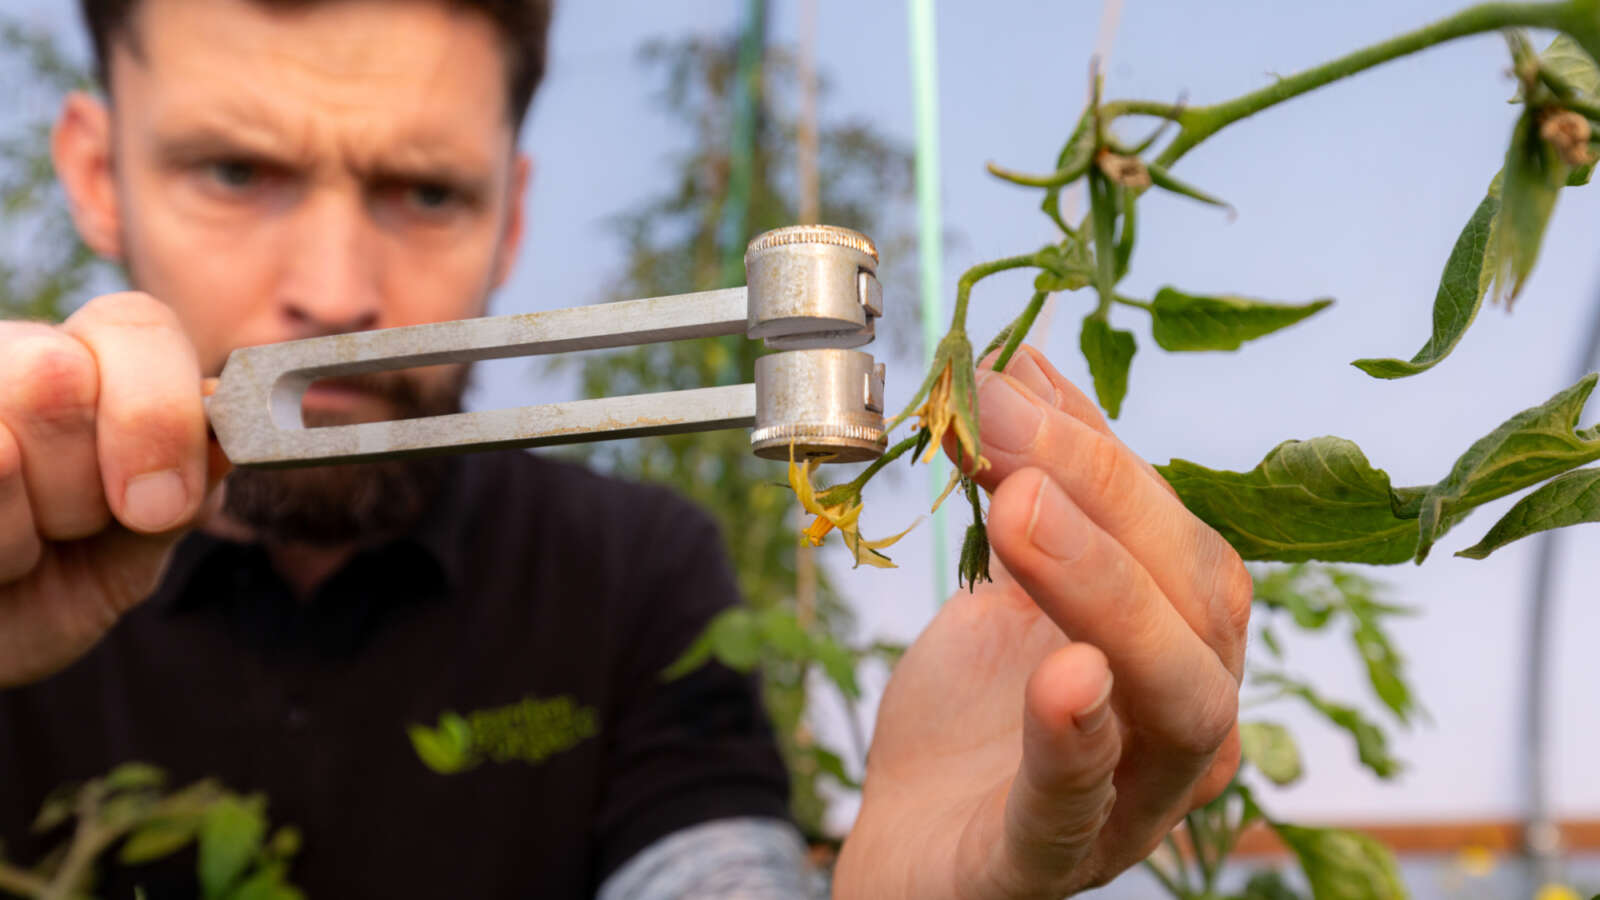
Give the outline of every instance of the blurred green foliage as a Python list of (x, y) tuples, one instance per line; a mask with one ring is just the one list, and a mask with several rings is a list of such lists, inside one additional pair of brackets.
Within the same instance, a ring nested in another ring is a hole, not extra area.
[(93, 277), (106, 266), (78, 239), (50, 158), (50, 132), (59, 101), (68, 91), (93, 89), (89, 69), (64, 53), (50, 32), (0, 17), (0, 84), (7, 85), (7, 105), (0, 113), (0, 318), (60, 319), (85, 298), (85, 292)]

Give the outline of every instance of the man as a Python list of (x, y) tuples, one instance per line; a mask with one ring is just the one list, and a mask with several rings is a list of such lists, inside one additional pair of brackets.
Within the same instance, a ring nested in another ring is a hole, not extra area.
[[(750, 682), (716, 666), (665, 684), (658, 673), (735, 593), (707, 519), (659, 489), (628, 486), (520, 453), (271, 473), (233, 472), (208, 452), (200, 385), (236, 346), (479, 315), (515, 257), (530, 166), (514, 139), (544, 63), (545, 0), (84, 0), (108, 99), (70, 96), (54, 133), (53, 153), (81, 235), (142, 291), (93, 299), (61, 326), (0, 322), (0, 687), (0, 838), (27, 853), (26, 816), (50, 787), (134, 757), (270, 795), (274, 820), (298, 823), (307, 838), (293, 875), (314, 896), (758, 896), (798, 890), (781, 770)], [(992, 543), (1002, 564), (996, 584), (952, 598), (896, 668), (880, 711), (859, 820), (844, 847), (834, 882), (839, 897), (1057, 898), (1108, 880), (1149, 852), (1184, 813), (1220, 792), (1237, 766), (1236, 706), (1251, 583), (1232, 548), (1187, 512), (1155, 472), (1117, 441), (1090, 401), (1028, 349), (980, 390)], [(313, 386), (305, 400), (312, 424), (433, 414), (457, 408), (464, 372), (445, 367)], [(404, 740), (406, 726), (454, 714), (471, 728), (466, 745), (438, 754)]]

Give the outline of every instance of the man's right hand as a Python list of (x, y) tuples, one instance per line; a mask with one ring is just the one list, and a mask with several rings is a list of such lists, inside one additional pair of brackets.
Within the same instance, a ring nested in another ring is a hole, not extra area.
[(208, 480), (208, 443), (197, 354), (172, 311), (146, 294), (120, 293), (94, 299), (57, 327), (31, 322), (0, 321), (0, 688), (33, 681), (59, 670), (89, 650), (123, 614), (153, 591), (173, 543), (195, 519), (214, 480)]

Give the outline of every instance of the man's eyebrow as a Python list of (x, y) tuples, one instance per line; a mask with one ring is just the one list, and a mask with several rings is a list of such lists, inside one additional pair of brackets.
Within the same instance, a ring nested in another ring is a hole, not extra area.
[(485, 186), (493, 174), (493, 162), (478, 151), (461, 146), (458, 142), (434, 139), (419, 135), (411, 138), (401, 138), (390, 143), (357, 166), (368, 176), (400, 180), (440, 180), (463, 186)]

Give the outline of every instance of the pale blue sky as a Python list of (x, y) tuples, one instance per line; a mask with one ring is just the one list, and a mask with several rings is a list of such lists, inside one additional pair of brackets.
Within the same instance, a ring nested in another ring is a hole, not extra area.
[[(1452, 358), (1423, 377), (1377, 382), (1347, 364), (1360, 356), (1410, 356), (1428, 335), (1431, 299), (1448, 249), (1498, 166), (1513, 117), (1503, 41), (1486, 35), (1396, 63), (1235, 126), (1183, 160), (1179, 174), (1234, 203), (1237, 220), (1192, 203), (1157, 197), (1145, 203), (1129, 292), (1148, 294), (1163, 285), (1297, 301), (1332, 295), (1337, 305), (1312, 321), (1233, 354), (1170, 356), (1155, 348), (1140, 315), (1117, 315), (1141, 342), (1118, 432), (1136, 450), (1157, 463), (1179, 456), (1217, 467), (1248, 468), (1281, 439), (1332, 433), (1354, 439), (1401, 484), (1433, 482), (1466, 446), (1511, 414), (1566, 386), (1588, 307), (1600, 296), (1600, 191), (1564, 191), (1540, 263), (1514, 315), (1488, 308)], [(1510, 506), (1507, 499), (1480, 511), (1447, 537), (1427, 565), (1377, 571), (1394, 585), (1393, 597), (1425, 612), (1395, 629), (1433, 721), (1400, 738), (1397, 753), (1415, 764), (1395, 785), (1379, 786), (1355, 765), (1349, 742), (1296, 714), (1271, 713), (1298, 728), (1310, 775), (1301, 786), (1271, 793), (1270, 804), (1287, 815), (1333, 820), (1499, 817), (1518, 813), (1523, 622), (1532, 544), (1512, 546), (1483, 563), (1452, 558)], [(632, 51), (645, 37), (729, 30), (744, 4), (735, 0), (681, 0), (672, 4), (568, 0), (557, 12), (550, 75), (524, 138), (538, 160), (527, 245), (496, 313), (554, 308), (596, 301), (621, 256), (605, 219), (664, 188), (665, 158), (683, 138), (655, 108)], [(947, 256), (946, 298), (959, 271), (976, 261), (1033, 249), (1052, 236), (1032, 193), (997, 182), (982, 171), (988, 159), (1025, 169), (1045, 169), (1081, 107), (1100, 2), (989, 1), (939, 4), (944, 221), (961, 239)], [(1213, 102), (1452, 11), (1457, 4), (1430, 0), (1351, 0), (1333, 5), (1230, 0), (1127, 0), (1108, 75), (1108, 95)], [(1557, 812), (1600, 817), (1600, 781), (1591, 774), (1600, 727), (1590, 687), (1600, 681), (1600, 656), (1587, 651), (1600, 631), (1594, 593), (1600, 530), (1580, 527), (1569, 542), (1557, 593), (1552, 740)], [(912, 131), (904, 3), (819, 0), (820, 63), (833, 85), (824, 118), (862, 117), (909, 143)], [(897, 572), (838, 571), (867, 632), (909, 638), (934, 610), (927, 527), (902, 542)], [(1336, 696), (1367, 700), (1354, 660), (1342, 641), (1291, 641), (1289, 661)], [(488, 372), (478, 404), (499, 406), (570, 397), (572, 385), (532, 379), (525, 365), (501, 364)], [(1029, 288), (1020, 276), (986, 282), (974, 299), (973, 335), (982, 341), (1025, 301)], [(868, 532), (899, 531), (924, 505), (920, 479), (905, 479), (868, 501)], [(1070, 378), (1087, 384), (1075, 343), (1085, 295), (1066, 297), (1045, 349)], [(66, 23), (65, 4), (0, 0), (2, 11)], [(908, 396), (917, 362), (890, 358), (889, 405)], [(773, 7), (774, 41), (790, 41), (798, 28), (795, 5), (779, 0)]]

